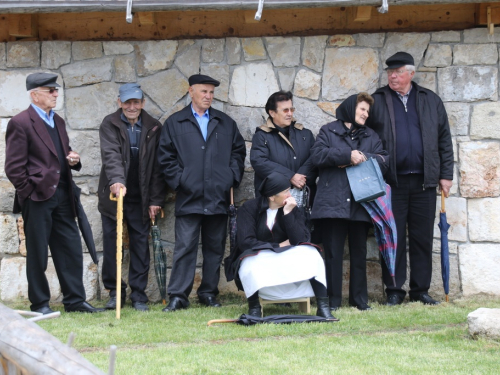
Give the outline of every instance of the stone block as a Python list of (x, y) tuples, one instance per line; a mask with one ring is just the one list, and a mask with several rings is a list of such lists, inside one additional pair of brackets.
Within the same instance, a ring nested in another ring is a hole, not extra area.
[(112, 41), (108, 42), (102, 42), (104, 53), (106, 55), (124, 55), (132, 53), (134, 51), (134, 47), (130, 42), (124, 41)]
[(280, 89), (271, 63), (251, 63), (251, 64), (239, 66), (234, 69), (229, 91), (229, 103), (234, 105), (254, 107), (264, 107), (269, 96)]
[(76, 41), (72, 43), (72, 52), (73, 60), (75, 61), (91, 59), (99, 58), (103, 56), (103, 49), (102, 42), (94, 41)]
[(250, 155), (252, 144), (251, 142), (247, 142), (246, 140), (245, 145), (246, 149), (246, 153), (244, 163), (244, 171), (249, 171), (249, 172), (253, 171), (253, 167), (252, 167), (250, 159)]
[(321, 75), (315, 73), (304, 69), (300, 69), (295, 78), (294, 87), (294, 95), (296, 96), (314, 100), (318, 100), (321, 88)]
[(440, 32), (435, 32), (431, 33), (431, 41), (434, 42), (438, 43), (455, 42), (460, 42), (461, 38), (460, 31), (438, 31)]
[(168, 202), (163, 206), (164, 214), (164, 218), (158, 220), (158, 225), (161, 231), (161, 238), (163, 242), (173, 244), (175, 243), (175, 202)]
[(443, 101), (448, 101), (469, 102), (483, 100), (497, 101), (498, 97), (498, 70), (496, 67), (480, 66), (454, 66), (445, 68), (438, 69), (438, 75), (439, 95)]
[(262, 38), (241, 38), (241, 45), (243, 49), (243, 56), (245, 59), (245, 61), (251, 61), (266, 60), (267, 58), (266, 50), (262, 41)]
[(500, 244), (465, 244), (459, 246), (459, 264), (460, 268), (463, 294), (465, 297), (482, 293), (496, 296), (500, 295), (500, 274), (498, 271), (498, 266), (500, 263)]
[(166, 69), (170, 68), (174, 60), (177, 51), (178, 43), (177, 41), (169, 40), (164, 40), (162, 41), (149, 41), (137, 42), (134, 46), (136, 55), (137, 73), (140, 76), (147, 76)]
[(494, 34), (490, 36), (487, 28), (481, 27), (483, 28), (479, 28), (464, 30), (463, 33), (464, 39), (463, 43), (477, 44), (484, 43), (500, 43), (500, 30), (497, 28), (494, 29)]
[(328, 37), (324, 35), (322, 36), (313, 36), (304, 38), (304, 47), (303, 45), (301, 60), (302, 58), (302, 65), (318, 72), (322, 72), (323, 68), (325, 53), (325, 49), (326, 41)]
[(491, 103), (481, 103), (473, 106), (473, 109), (471, 118), (470, 139), (500, 139), (500, 129), (499, 125), (500, 117), (500, 103), (496, 102)]
[(98, 83), (111, 81), (112, 77), (113, 57), (106, 57), (101, 59), (86, 60), (63, 66), (61, 70), (64, 80), (66, 88), (76, 87)]
[[(173, 68), (168, 70), (160, 72), (140, 80), (139, 83), (147, 94), (163, 111), (167, 111), (173, 106), (188, 93), (189, 85), (187, 80), (177, 69)], [(168, 90), (164, 89), (168, 87)]]
[[(383, 293), (384, 287), (382, 281), (382, 273), (380, 263), (377, 261), (367, 261), (367, 278), (368, 296), (369, 300), (375, 300), (381, 298)], [(343, 268), (343, 272), (342, 295), (345, 300), (349, 295), (350, 262), (348, 260), (344, 260)]]
[(12, 212), (14, 201), (15, 190), (13, 185), (7, 180), (0, 180), (0, 212)]
[(371, 34), (367, 33), (360, 33), (353, 36), (355, 37), (357, 46), (363, 47), (367, 47), (376, 48), (383, 47), (385, 38), (385, 33), (375, 33)]
[(16, 41), (14, 42), (7, 42), (7, 57), (6, 66), (9, 68), (23, 68), (40, 67), (40, 42), (36, 41)]
[(413, 81), (417, 83), (417, 84), (434, 92), (436, 92), (436, 74), (433, 72), (416, 72), (414, 76)]
[(456, 44), (453, 49), (453, 65), (486, 65), (497, 64), (498, 60), (498, 53), (497, 46), (492, 44)]
[[(101, 158), (100, 147), (99, 132), (96, 130), (79, 131), (69, 130), (68, 135), (70, 140), (70, 144), (73, 150), (79, 153), (81, 158), (82, 168), (79, 172), (73, 172), (73, 175), (78, 176), (99, 176), (101, 167)], [(110, 109), (110, 113), (112, 113), (112, 109)]]
[(326, 124), (334, 120), (334, 118), (321, 110), (316, 104), (308, 100), (297, 97), (294, 100), (294, 106), (296, 110), (294, 114), (294, 118), (305, 127), (312, 131), (313, 135), (316, 137), (321, 127)]
[(235, 191), (234, 195), (235, 205), (239, 207), (247, 200), (255, 198), (254, 179), (254, 172), (244, 171), (243, 178), (239, 186)]
[(2, 244), (0, 248), (0, 254), (15, 254), (19, 253), (19, 237), (17, 227), (17, 215), (11, 214), (0, 214), (0, 238), (2, 238)]
[(192, 75), (199, 73), (200, 69), (200, 62), (201, 44), (195, 44), (185, 49), (185, 50), (182, 54), (178, 54), (175, 62), (175, 66), (188, 78)]
[(447, 112), (450, 128), (451, 136), (457, 136), (468, 135), (469, 127), (469, 123), (470, 111), (471, 107), (469, 103), (459, 103), (449, 102), (444, 104), (445, 108)]
[(356, 42), (353, 36), (349, 35), (333, 35), (328, 38), (327, 45), (330, 47), (348, 47), (356, 45)]
[(295, 78), (295, 68), (284, 68), (278, 70), (278, 75), (281, 87), (281, 90), (287, 91), (291, 91), (293, 88), (293, 86)]
[(450, 45), (444, 45), (432, 44), (429, 45), (425, 54), (425, 59), (423, 65), (427, 67), (443, 67), (450, 66), (452, 62), (452, 51)]
[(461, 196), (470, 198), (489, 197), (495, 197), (500, 195), (500, 144), (488, 142), (461, 142), (459, 148), (460, 172), (460, 190)]
[[(469, 239), (472, 241), (477, 241), (500, 242), (500, 217), (499, 213), (500, 205), (500, 198), (486, 198), (482, 199), (468, 199), (468, 209)], [(496, 248), (500, 254), (500, 247), (496, 247)]]
[(145, 103), (144, 110), (154, 118), (159, 120), (162, 116), (164, 113), (146, 94), (145, 96)]
[[(429, 291), (430, 295), (439, 300), (440, 296), (444, 301), (445, 294), (443, 286), (441, 267), (441, 255), (435, 252), (432, 256), (432, 272), (431, 285)], [(450, 254), (449, 259), (449, 296), (452, 300), (461, 297), (461, 286), (459, 272), (458, 259), (457, 255)]]
[(17, 230), (19, 238), (19, 252), (23, 257), (27, 256), (25, 239), (24, 228), (24, 222), (22, 216), (19, 216), (17, 220)]
[(479, 337), (496, 340), (500, 340), (500, 308), (480, 308), (468, 314), (467, 319), (469, 333), (474, 339)]
[(323, 73), (322, 90), (322, 98), (329, 101), (335, 100), (344, 99), (351, 95), (358, 93), (362, 91), (371, 92), (375, 91), (378, 82), (379, 58), (378, 54), (375, 50), (368, 48), (353, 48), (342, 47), (340, 48), (326, 49), (325, 64)]
[(137, 79), (135, 69), (135, 57), (132, 55), (123, 55), (117, 56), (114, 60), (115, 74), (114, 81), (118, 83), (122, 83), (135, 82)]
[(224, 53), (225, 39), (204, 39), (202, 43), (202, 52), (201, 56), (203, 62), (208, 63), (219, 63), (223, 61), (224, 57)]
[(184, 39), (186, 40), (181, 40), (178, 42), (177, 55), (177, 56), (181, 55), (192, 46), (195, 44), (199, 44), (201, 50), (201, 40), (195, 40), (197, 41), (190, 39)]
[(238, 125), (241, 134), (246, 141), (251, 142), (256, 129), (258, 127), (266, 123), (267, 115), (262, 108), (256, 108), (235, 106), (227, 105), (226, 108), (225, 113), (235, 120)]
[(230, 38), (226, 38), (226, 45), (227, 61), (228, 65), (236, 65), (240, 64), (241, 60), (241, 44), (239, 38), (232, 37)]
[[(447, 221), (451, 226), (448, 232), (448, 239), (451, 241), (456, 241), (467, 242), (467, 201), (465, 198), (453, 197), (445, 198), (445, 205), (447, 216)], [(441, 206), (441, 199), (438, 195), (436, 209), (436, 218), (434, 228), (434, 238), (441, 238), (441, 233), (438, 226)]]
[(225, 64), (210, 64), (202, 66), (201, 73), (209, 76), (221, 82), (219, 86), (215, 88), (214, 98), (221, 101), (226, 102), (228, 101), (229, 81), (229, 65)]
[(0, 43), (0, 69), (2, 69), (6, 68), (6, 44), (4, 43)]
[(96, 300), (98, 295), (97, 292), (99, 288), (98, 273), (97, 271), (98, 265), (94, 264), (89, 254), (83, 254), (83, 284), (85, 289), (86, 297), (88, 301)]
[[(4, 169), (5, 161), (5, 154), (6, 150), (5, 149), (6, 147), (5, 142), (1, 142), (0, 145), (0, 177), (6, 177)], [(4, 140), (5, 138), (6, 133), (7, 125), (10, 120), (11, 119), (5, 118), (0, 118), (0, 139)]]
[(270, 58), (272, 62), (275, 67), (292, 67), (300, 65), (300, 59), (301, 41), (300, 37), (266, 37), (267, 48)]
[(426, 33), (388, 33), (385, 42), (385, 44), (382, 50), (380, 59), (385, 63), (386, 59), (399, 51), (404, 51), (412, 55), (415, 61), (416, 68), (418, 68), (429, 43), (430, 35)]
[(320, 108), (325, 112), (330, 115), (334, 117), (335, 117), (336, 113), (336, 109), (339, 107), (340, 103), (326, 102), (318, 102), (317, 105)]
[(43, 41), (41, 48), (41, 67), (47, 69), (58, 69), (60, 66), (71, 63), (71, 42), (67, 41)]

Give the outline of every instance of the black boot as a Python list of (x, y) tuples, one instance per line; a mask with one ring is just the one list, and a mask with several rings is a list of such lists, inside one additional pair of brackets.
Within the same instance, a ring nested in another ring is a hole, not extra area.
[(259, 298), (255, 298), (257, 299), (248, 299), (248, 304), (249, 308), (247, 316), (248, 315), (259, 317), (262, 317), (262, 308), (260, 304)]
[(317, 311), (316, 315), (330, 320), (338, 321), (339, 319), (335, 318), (330, 312), (329, 299), (328, 297), (316, 297), (317, 307)]

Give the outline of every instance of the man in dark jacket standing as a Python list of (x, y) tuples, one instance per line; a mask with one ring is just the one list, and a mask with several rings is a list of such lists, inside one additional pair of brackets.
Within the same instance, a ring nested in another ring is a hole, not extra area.
[[(141, 87), (133, 82), (120, 86), (118, 104), (120, 108), (114, 113), (105, 117), (99, 130), (102, 166), (99, 184), (99, 200), (98, 207), (101, 214), (103, 231), (103, 258), (102, 277), (105, 288), (110, 290), (110, 299), (106, 305), (106, 309), (116, 309), (116, 225), (117, 203), (110, 200), (110, 192), (117, 196), (121, 193), (124, 198), (123, 214), (128, 226), (130, 257), (129, 275), (128, 280), (132, 291), (130, 297), (134, 308), (139, 311), (145, 311), (149, 309), (147, 305), (148, 300), (145, 291), (147, 285), (150, 259), (148, 239), (150, 227), (150, 220), (155, 218), (164, 200), (164, 184), (157, 161), (157, 151), (161, 130), (161, 124), (144, 110), (145, 99)], [(124, 304), (126, 284), (122, 279), (122, 305)]]
[(201, 303), (213, 307), (221, 307), (220, 303), (216, 300), (222, 258), (224, 253), (227, 228), (227, 215), (230, 188), (238, 186), (242, 178), (246, 150), (244, 141), (234, 120), (222, 112), (211, 107), (215, 89), (220, 83), (211, 77), (199, 74), (189, 77), (189, 93), (193, 103), (169, 117), (163, 126), (158, 154), (160, 168), (168, 185), (176, 191), (175, 222), (175, 245), (172, 270), (168, 287), (169, 303), (163, 311), (168, 312), (188, 307), (189, 303), (188, 298), (193, 287), (200, 230), (202, 235), (203, 271), (202, 281), (197, 291), (198, 297)]
[(375, 102), (370, 114), (367, 124), (377, 132), (390, 156), (390, 167), (386, 178), (392, 189), (392, 206), (397, 228), (398, 242), (396, 259), (395, 288), (385, 264), (382, 265), (388, 305), (397, 305), (402, 303), (406, 293), (402, 288), (406, 280), (406, 228), (408, 224), (410, 272), (409, 293), (410, 301), (419, 301), (425, 304), (433, 305), (439, 303), (427, 294), (431, 284), (433, 232), (436, 204), (436, 186), (448, 196), (452, 184), (453, 174), (453, 150), (447, 114), (441, 99), (433, 92), (418, 85), (412, 81), (415, 71), (413, 56), (405, 52), (399, 52), (386, 59), (388, 79), (388, 85), (377, 90), (373, 95)]

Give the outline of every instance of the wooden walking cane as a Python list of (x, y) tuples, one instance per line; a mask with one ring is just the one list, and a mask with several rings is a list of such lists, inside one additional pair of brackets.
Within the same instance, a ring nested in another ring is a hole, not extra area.
[(110, 193), (110, 200), (117, 202), (117, 242), (116, 240), (117, 248), (116, 258), (117, 264), (116, 290), (116, 319), (120, 319), (121, 305), (121, 282), (122, 248), (123, 224), (123, 204), (122, 187), (120, 189), (118, 197), (114, 197), (112, 193)]

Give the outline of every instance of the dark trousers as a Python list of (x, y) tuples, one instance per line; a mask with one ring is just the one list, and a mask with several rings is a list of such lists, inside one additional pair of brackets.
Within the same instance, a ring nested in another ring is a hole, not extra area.
[(49, 306), (50, 296), (49, 285), (45, 273), (48, 262), (48, 247), (50, 247), (52, 257), (63, 295), (63, 304), (67, 307), (75, 307), (85, 301), (86, 297), (83, 282), (83, 256), (79, 231), (71, 207), (69, 194), (66, 188), (58, 187), (54, 195), (46, 201), (36, 202), (28, 198), (23, 204), (22, 211), (27, 252), (26, 269), (28, 284), (28, 295), (31, 302), (31, 309), (36, 310), (45, 306)]
[(397, 229), (398, 242), (396, 256), (395, 273), (396, 287), (394, 287), (392, 279), (384, 262), (382, 262), (383, 277), (387, 294), (398, 294), (404, 297), (406, 293), (402, 288), (407, 276), (406, 231), (408, 225), (410, 273), (410, 296), (417, 296), (422, 293), (427, 293), (430, 287), (432, 272), (432, 257), (433, 233), (436, 205), (436, 188), (423, 189), (423, 175), (419, 174), (412, 175), (398, 175), (398, 186), (392, 186), (392, 207)]
[[(124, 204), (123, 213), (125, 221), (126, 219), (129, 238), (129, 247), (130, 259), (128, 280), (131, 290), (130, 299), (134, 302), (149, 302), (145, 292), (148, 280), (148, 275), (150, 263), (150, 255), (148, 239), (150, 227), (150, 222), (143, 223), (142, 208), (141, 203), (136, 203), (128, 202)], [(103, 283), (106, 289), (110, 290), (110, 297), (116, 297), (116, 279), (117, 275), (116, 252), (116, 231), (117, 221), (101, 214), (103, 233), (103, 256), (102, 277)], [(126, 292), (126, 283), (122, 280), (122, 298), (125, 298)]]
[(203, 261), (202, 272), (202, 280), (196, 294), (200, 297), (216, 296), (219, 293), (218, 286), (220, 275), (220, 267), (224, 253), (227, 230), (227, 215), (211, 215), (189, 214), (176, 217), (175, 226), (175, 236), (176, 240), (174, 252), (172, 269), (168, 287), (168, 293), (170, 297), (179, 297), (187, 301), (193, 287), (198, 249), (200, 230), (201, 228)]
[(325, 250), (325, 258), (327, 285), (327, 289), (331, 307), (340, 307), (342, 298), (343, 263), (344, 245), (347, 236), (349, 244), (350, 266), (349, 297), (349, 304), (353, 306), (358, 306), (368, 303), (366, 267), (367, 241), (367, 236), (371, 223), (360, 221), (354, 221), (343, 219), (323, 219), (321, 224), (323, 239), (323, 243)]

